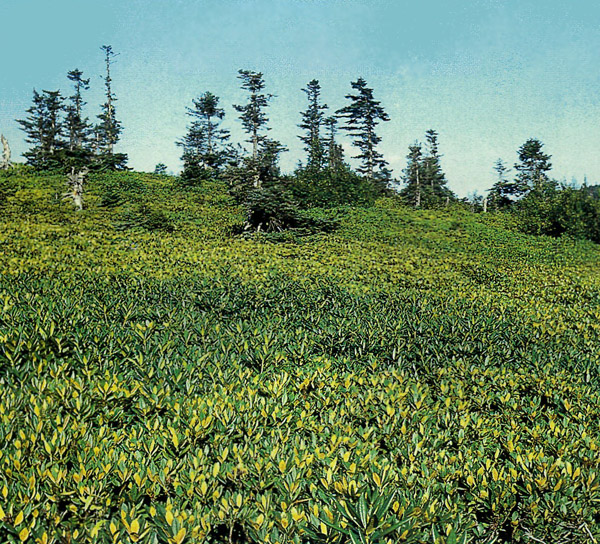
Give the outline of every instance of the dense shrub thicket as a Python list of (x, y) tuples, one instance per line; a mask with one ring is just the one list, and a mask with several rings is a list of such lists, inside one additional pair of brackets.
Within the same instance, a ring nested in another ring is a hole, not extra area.
[(594, 243), (521, 234), (516, 215), (474, 214), (458, 207), (414, 211), (387, 197), (367, 207), (314, 208), (307, 212), (311, 221), (337, 224), (333, 234), (305, 228), (303, 236), (237, 235), (247, 216), (217, 180), (184, 190), (169, 176), (116, 173), (91, 176), (86, 208), (77, 214), (61, 198), (62, 176), (34, 176), (25, 168), (1, 174), (0, 275), (0, 536), (2, 542), (336, 543), (359, 542), (585, 542), (600, 536), (599, 426), (600, 255)]

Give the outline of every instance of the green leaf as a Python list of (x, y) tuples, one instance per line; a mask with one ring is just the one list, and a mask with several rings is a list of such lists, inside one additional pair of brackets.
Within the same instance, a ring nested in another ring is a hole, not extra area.
[(378, 538), (382, 538), (391, 533), (398, 530), (399, 529), (410, 523), (411, 519), (406, 519), (401, 521), (400, 521), (393, 524), (389, 527), (385, 529), (377, 531)]
[(350, 530), (344, 528), (328, 520), (323, 518), (319, 518), (321, 522), (322, 522), (329, 527), (336, 531), (346, 535), (348, 536), (350, 534)]
[(368, 544), (364, 537), (362, 534), (363, 533), (357, 534), (352, 531), (350, 531), (349, 535), (352, 542), (352, 544)]
[(387, 496), (381, 497), (382, 501), (378, 508), (377, 507), (376, 515), (378, 519), (382, 518), (384, 514), (388, 511), (396, 495), (396, 491), (394, 491)]
[(360, 519), (362, 528), (366, 528), (368, 525), (369, 517), (368, 512), (368, 508), (365, 495), (361, 494), (358, 504), (358, 512)]

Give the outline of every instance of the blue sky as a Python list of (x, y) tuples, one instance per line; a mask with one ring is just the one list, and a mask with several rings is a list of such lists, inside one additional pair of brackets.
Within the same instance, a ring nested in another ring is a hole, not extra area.
[(111, 44), (119, 54), (113, 71), (118, 115), (125, 126), (119, 149), (129, 154), (132, 168), (150, 171), (159, 161), (178, 172), (180, 150), (173, 143), (186, 132), (185, 106), (207, 89), (220, 97), (226, 112), (225, 124), (236, 140), (244, 138), (232, 104), (245, 102), (236, 77), (240, 68), (263, 71), (268, 91), (276, 95), (269, 108), (271, 135), (290, 147), (282, 161), (283, 170), (291, 170), (303, 154), (297, 127), (306, 97), (300, 90), (312, 78), (320, 79), (323, 99), (333, 110), (343, 106), (352, 80), (364, 76), (392, 119), (381, 126), (381, 149), (397, 176), (401, 175), (408, 146), (431, 128), (438, 130), (444, 168), (451, 188), (461, 196), (488, 188), (493, 182), (492, 165), (499, 156), (512, 165), (519, 145), (532, 136), (540, 139), (552, 157), (554, 178), (600, 183), (600, 3), (591, 1), (521, 0), (413, 1), (359, 0), (117, 0), (0, 0), (0, 47), (3, 52), (0, 86), (0, 130), (9, 138), (15, 156), (27, 149), (15, 118), (22, 118), (31, 101), (32, 89), (60, 89), (69, 94), (66, 72), (77, 67), (93, 80), (88, 96), (87, 115), (94, 117), (102, 100), (102, 44)]

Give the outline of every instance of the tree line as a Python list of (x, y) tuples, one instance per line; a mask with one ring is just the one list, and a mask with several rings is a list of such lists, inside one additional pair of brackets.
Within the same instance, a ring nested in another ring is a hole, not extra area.
[[(371, 204), (380, 196), (398, 195), (408, 206), (425, 209), (453, 205), (465, 205), (476, 211), (510, 211), (516, 213), (525, 231), (555, 235), (567, 233), (600, 241), (600, 210), (598, 191), (585, 185), (581, 188), (567, 187), (550, 178), (551, 162), (539, 139), (529, 139), (519, 149), (514, 178), (505, 162), (499, 158), (494, 167), (497, 179), (486, 195), (461, 200), (449, 189), (442, 165), (437, 131), (431, 129), (426, 132), (424, 143), (416, 141), (409, 146), (406, 165), (398, 181), (393, 178), (388, 164), (380, 150), (379, 123), (390, 121), (390, 117), (362, 76), (351, 82), (344, 106), (332, 112), (321, 98), (321, 85), (317, 79), (310, 80), (302, 90), (307, 100), (298, 125), (305, 155), (291, 174), (284, 175), (279, 168), (279, 158), (288, 148), (270, 136), (269, 107), (274, 95), (268, 92), (262, 72), (239, 70), (237, 78), (246, 95), (245, 104), (232, 104), (246, 136), (244, 142), (232, 144), (230, 132), (222, 126), (226, 114), (218, 96), (208, 90), (194, 99), (186, 111), (190, 120), (185, 133), (176, 143), (182, 150), (183, 169), (178, 179), (182, 186), (190, 188), (217, 181), (225, 184), (231, 195), (247, 209), (248, 227), (270, 230), (299, 226), (307, 220), (302, 211), (312, 207)], [(66, 98), (58, 91), (34, 91), (32, 104), (25, 119), (18, 121), (31, 147), (24, 155), (29, 164), (40, 170), (66, 170), (72, 186), (83, 186), (83, 178), (89, 169), (126, 169), (127, 154), (114, 152), (123, 128), (116, 114), (116, 97), (112, 89), (111, 67), (116, 54), (110, 45), (103, 45), (105, 99), (93, 124), (84, 113), (85, 95), (90, 83), (77, 68), (67, 75), (72, 85), (72, 94)], [(340, 140), (340, 133), (348, 134), (356, 151), (352, 157), (357, 163), (356, 169), (350, 166)], [(159, 162), (154, 172), (163, 174), (167, 167)]]
[[(222, 127), (226, 111), (219, 106), (220, 98), (209, 91), (192, 100), (192, 106), (186, 109), (190, 120), (185, 136), (176, 142), (182, 149), (183, 170), (180, 177), (183, 184), (196, 185), (208, 180), (223, 180), (237, 199), (247, 205), (250, 225), (270, 229), (293, 225), (298, 222), (296, 210), (308, 207), (371, 203), (379, 196), (392, 194), (394, 182), (389, 166), (379, 149), (381, 139), (377, 130), (378, 124), (391, 120), (363, 77), (350, 83), (351, 89), (345, 97), (346, 105), (332, 112), (321, 98), (321, 86), (317, 79), (310, 80), (302, 91), (306, 96), (306, 109), (300, 112), (299, 135), (305, 155), (291, 175), (283, 175), (278, 166), (280, 154), (287, 151), (286, 146), (269, 136), (268, 107), (274, 95), (267, 92), (263, 73), (239, 69), (238, 76), (241, 88), (248, 94), (246, 103), (232, 105), (248, 138), (243, 142), (251, 147), (247, 152), (240, 144), (234, 145), (230, 142), (230, 132)], [(414, 156), (405, 173), (405, 188), (400, 194), (409, 201), (414, 194), (419, 206), (427, 207), (458, 200), (447, 186), (447, 181), (441, 167), (437, 132), (431, 129), (427, 134), (427, 151)], [(352, 157), (358, 164), (354, 170), (347, 161), (339, 137), (341, 131), (348, 134), (356, 151)], [(164, 165), (158, 164), (156, 172), (164, 171)], [(412, 186), (415, 175), (417, 187)]]
[(84, 113), (85, 101), (84, 93), (90, 89), (90, 79), (85, 79), (82, 70), (76, 69), (68, 72), (67, 76), (72, 86), (72, 94), (66, 98), (60, 90), (34, 90), (32, 104), (26, 111), (27, 117), (17, 120), (26, 136), (25, 141), (31, 146), (24, 154), (28, 164), (39, 170), (68, 170), (86, 168), (103, 169), (125, 169), (128, 155), (121, 153), (115, 153), (115, 146), (119, 141), (122, 130), (121, 122), (117, 118), (115, 104), (117, 100), (112, 88), (111, 67), (117, 55), (109, 44), (100, 47), (104, 54), (105, 72), (104, 76), (105, 102), (101, 105), (94, 124)]

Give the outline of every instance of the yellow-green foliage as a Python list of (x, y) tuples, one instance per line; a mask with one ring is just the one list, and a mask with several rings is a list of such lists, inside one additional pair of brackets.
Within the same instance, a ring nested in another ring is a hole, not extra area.
[[(296, 543), (389, 542), (588, 542), (600, 538), (600, 352), (600, 254), (593, 244), (530, 237), (514, 232), (502, 217), (474, 216), (463, 211), (413, 212), (385, 199), (372, 208), (313, 211), (321, 217), (340, 221), (337, 231), (325, 235), (244, 238), (234, 234), (244, 218), (219, 186), (182, 192), (170, 178), (131, 173), (92, 178), (84, 211), (79, 213), (55, 196), (63, 190), (61, 177), (36, 178), (22, 169), (3, 176), (0, 207), (0, 542)], [(143, 220), (150, 206), (155, 212), (153, 223)]]

